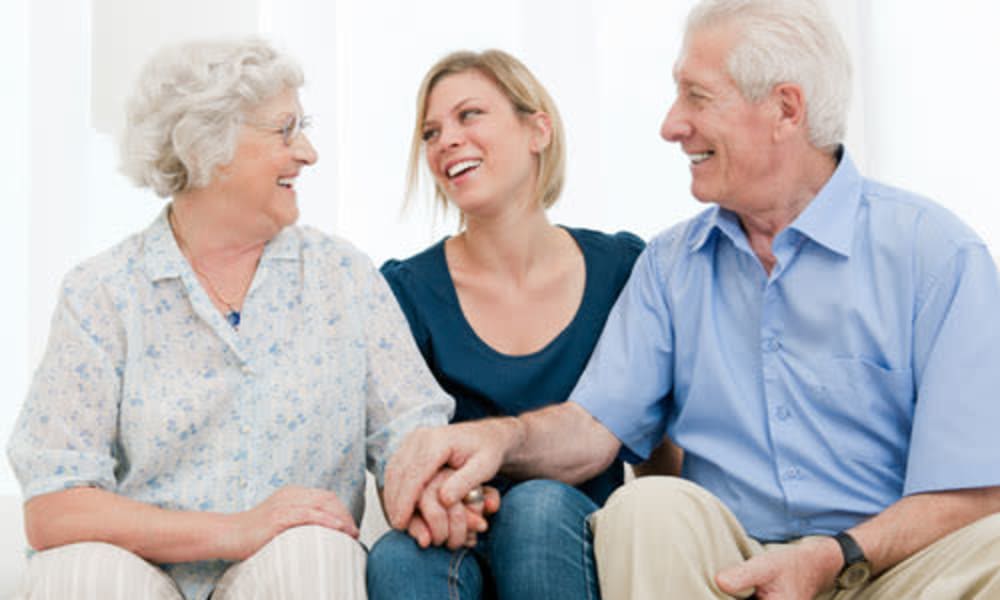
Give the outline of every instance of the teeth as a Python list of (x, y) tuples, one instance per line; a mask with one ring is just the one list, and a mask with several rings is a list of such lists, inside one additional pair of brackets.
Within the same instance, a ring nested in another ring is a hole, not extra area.
[(284, 178), (279, 178), (277, 181), (278, 185), (284, 187), (291, 189), (294, 185), (294, 177), (288, 177)]
[(483, 162), (480, 160), (464, 160), (450, 167), (447, 171), (448, 177), (454, 177), (468, 170), (479, 166)]
[(705, 152), (689, 154), (689, 157), (692, 163), (699, 164), (703, 162), (712, 156), (715, 153), (711, 151), (707, 151)]

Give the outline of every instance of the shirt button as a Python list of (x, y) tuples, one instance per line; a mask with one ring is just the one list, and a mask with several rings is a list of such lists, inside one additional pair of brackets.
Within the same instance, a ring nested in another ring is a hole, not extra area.
[(763, 341), (762, 346), (763, 350), (769, 352), (773, 352), (777, 351), (780, 347), (780, 342), (773, 338), (768, 338)]
[(788, 420), (791, 416), (791, 410), (786, 406), (782, 405), (775, 408), (775, 414), (778, 420), (783, 421)]
[(247, 488), (249, 484), (247, 480), (243, 478), (239, 479), (239, 484), (240, 488), (245, 489)]
[(241, 369), (243, 374), (247, 376), (251, 375), (253, 374), (253, 370), (250, 365), (246, 364)]
[(795, 480), (801, 478), (801, 474), (798, 468), (794, 467), (790, 467), (785, 469), (783, 473), (783, 480)]

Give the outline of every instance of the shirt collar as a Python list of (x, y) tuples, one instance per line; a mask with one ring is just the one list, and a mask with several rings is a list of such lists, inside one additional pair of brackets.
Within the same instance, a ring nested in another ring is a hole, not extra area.
[(183, 257), (172, 233), (167, 218), (169, 203), (147, 229), (144, 235), (144, 262), (146, 271), (151, 280), (156, 281), (164, 279), (180, 277), (182, 272)]
[[(148, 275), (153, 281), (180, 277), (184, 271), (185, 260), (174, 237), (167, 218), (169, 204), (160, 213), (144, 234), (145, 242), (144, 263)], [(261, 263), (277, 260), (300, 260), (300, 240), (291, 227), (286, 227), (267, 244), (261, 258)]]
[[(860, 201), (862, 177), (846, 150), (841, 146), (837, 152), (839, 163), (833, 174), (818, 194), (789, 227), (838, 254), (849, 257), (854, 231), (856, 210)], [(722, 231), (737, 244), (745, 237), (739, 233), (742, 229), (737, 215), (731, 211), (713, 205), (696, 223), (691, 236), (690, 251), (694, 253), (702, 249), (715, 231)]]
[(701, 250), (716, 231), (724, 231), (736, 244), (739, 238), (733, 234), (732, 228), (741, 229), (738, 220), (735, 214), (725, 210), (715, 205), (703, 213), (696, 223), (691, 234), (690, 252), (695, 253)]
[(845, 257), (849, 257), (855, 228), (855, 217), (860, 199), (863, 180), (851, 158), (841, 146), (838, 151), (839, 163), (834, 173), (818, 194), (789, 227), (830, 250)]

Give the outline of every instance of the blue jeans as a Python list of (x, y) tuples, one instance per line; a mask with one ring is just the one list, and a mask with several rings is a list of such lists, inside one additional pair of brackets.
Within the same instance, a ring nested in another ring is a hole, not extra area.
[(453, 552), (444, 547), (420, 548), (406, 532), (391, 531), (378, 540), (368, 556), (367, 579), (369, 599), (476, 600), (496, 598), (500, 600), (595, 600), (600, 598), (593, 555), (592, 540), (586, 518), (598, 508), (592, 500), (574, 487), (552, 480), (532, 480), (515, 485), (503, 496), (499, 512), (491, 518), (489, 531), (480, 535), (476, 548), (462, 548)]

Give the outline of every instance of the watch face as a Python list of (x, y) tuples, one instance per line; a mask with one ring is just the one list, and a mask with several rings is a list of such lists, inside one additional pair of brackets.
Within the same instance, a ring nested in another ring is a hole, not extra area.
[(863, 584), (869, 580), (871, 572), (870, 565), (866, 562), (862, 561), (847, 566), (837, 578), (838, 586), (842, 589), (851, 589)]

